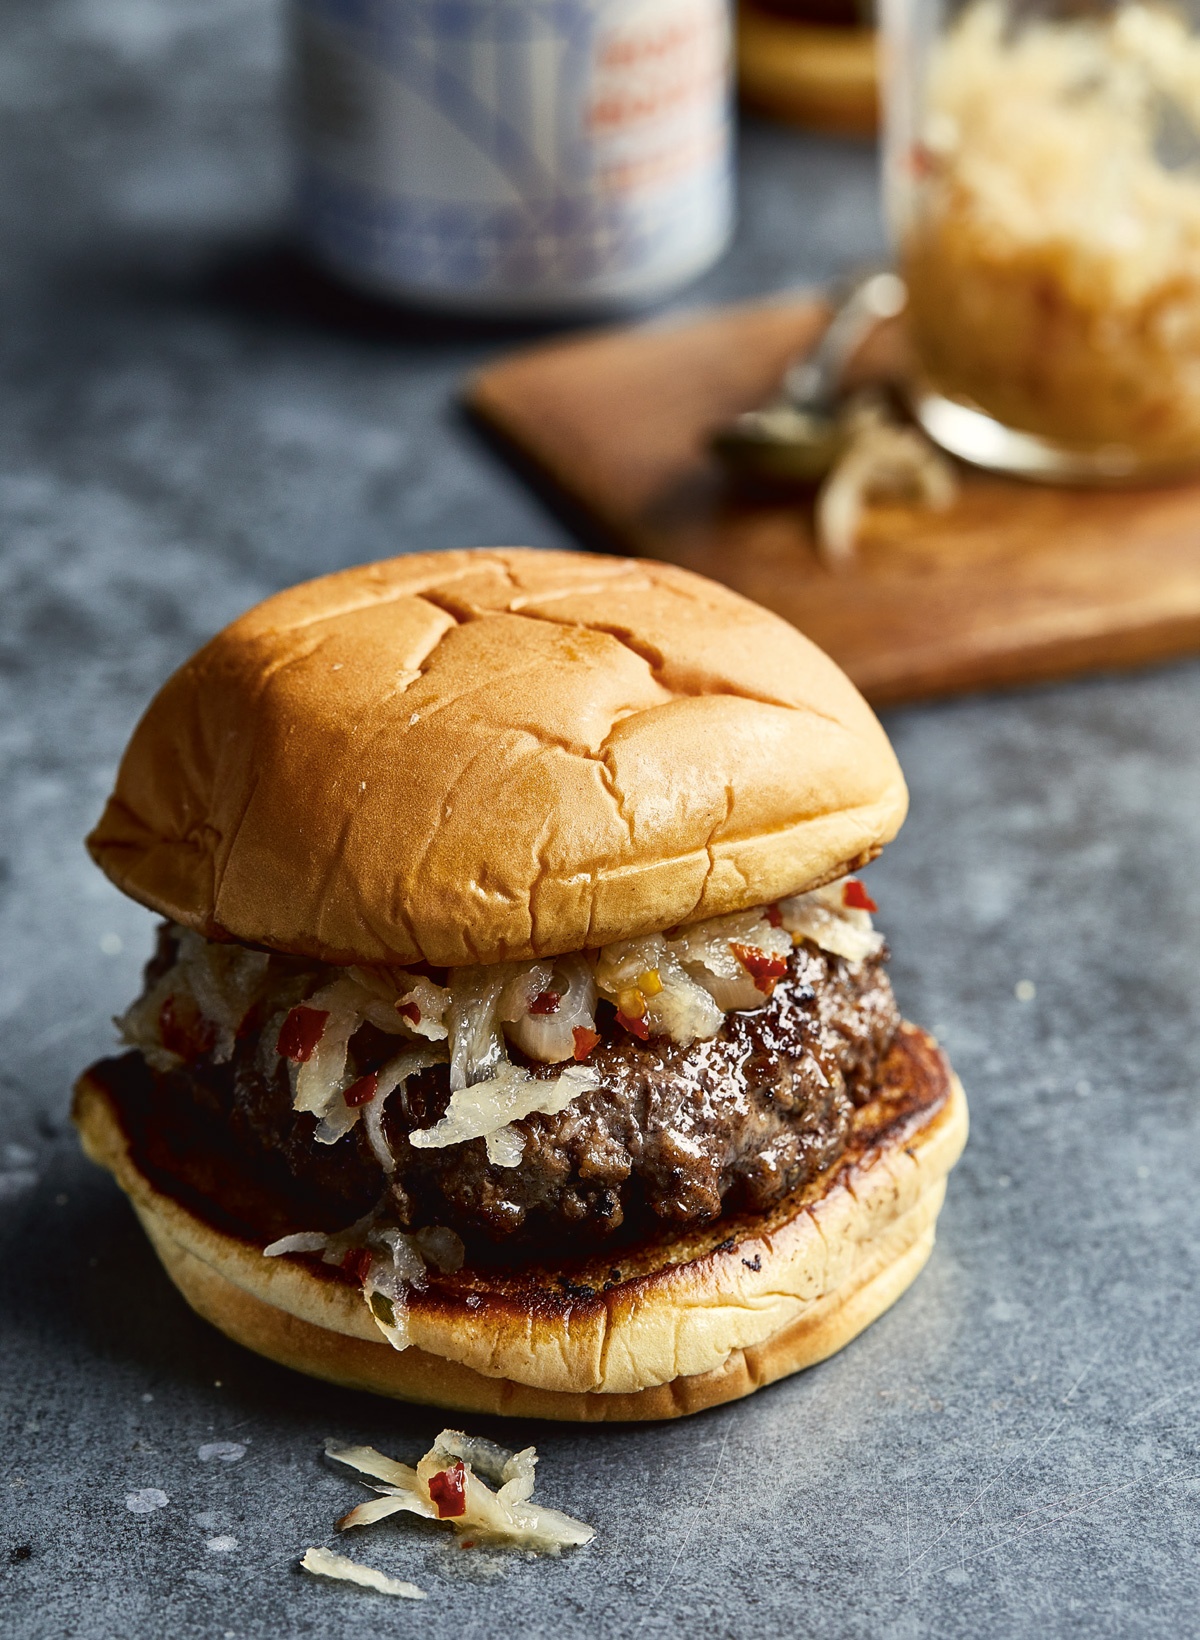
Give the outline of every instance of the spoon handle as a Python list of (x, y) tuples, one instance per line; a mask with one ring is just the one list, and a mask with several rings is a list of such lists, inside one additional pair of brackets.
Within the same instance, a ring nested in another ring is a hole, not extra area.
[(783, 382), (784, 396), (797, 409), (831, 412), (835, 405), (846, 365), (870, 332), (880, 321), (897, 316), (906, 306), (907, 293), (903, 280), (892, 271), (876, 271), (863, 278), (851, 287), (814, 349), (787, 369)]

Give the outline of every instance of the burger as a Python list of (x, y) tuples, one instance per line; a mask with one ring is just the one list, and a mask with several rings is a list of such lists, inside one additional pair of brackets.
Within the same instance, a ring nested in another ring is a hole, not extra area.
[(88, 1154), (116, 1175), (175, 1285), (198, 1314), (260, 1354), (336, 1383), (462, 1410), (586, 1420), (670, 1418), (737, 1397), (832, 1354), (894, 1302), (927, 1260), (946, 1181), (967, 1134), (964, 1094), (934, 1039), (898, 1015), (869, 891), (857, 874), (898, 831), (908, 803), (902, 775), (881, 725), (839, 668), (787, 623), (708, 580), (662, 564), (514, 548), (411, 555), (334, 574), (273, 596), (220, 633), (164, 685), (136, 729), (88, 849), (116, 886), (163, 917), (142, 993), (117, 1023), (128, 1051), (94, 1065), (78, 1083), (74, 1116)]

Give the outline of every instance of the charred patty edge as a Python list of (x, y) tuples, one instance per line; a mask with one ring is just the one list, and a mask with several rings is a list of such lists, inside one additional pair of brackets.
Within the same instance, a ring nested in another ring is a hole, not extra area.
[[(615, 1287), (627, 1293), (661, 1278), (665, 1271), (680, 1265), (746, 1256), (755, 1241), (768, 1251), (771, 1238), (800, 1213), (812, 1208), (841, 1182), (853, 1188), (855, 1174), (870, 1169), (882, 1151), (902, 1148), (931, 1126), (945, 1109), (956, 1087), (953, 1072), (937, 1041), (923, 1029), (903, 1020), (868, 1101), (855, 1110), (850, 1138), (840, 1158), (817, 1177), (761, 1214), (732, 1214), (713, 1223), (680, 1232), (662, 1232), (621, 1250), (619, 1258), (601, 1254), (464, 1267), (454, 1274), (429, 1270), (427, 1286), (412, 1293), (410, 1302), (422, 1308), (484, 1320), (488, 1309), (511, 1314), (588, 1314), (603, 1308)], [(260, 1251), (272, 1238), (248, 1225), (225, 1200), (197, 1191), (192, 1181), (154, 1161), (144, 1146), (138, 1123), (130, 1121), (129, 1098), (138, 1083), (148, 1081), (147, 1067), (136, 1052), (96, 1062), (80, 1079), (75, 1095), (78, 1102), (89, 1085), (106, 1097), (123, 1135), (131, 1164), (152, 1188), (210, 1227)], [(353, 1287), (353, 1276), (305, 1254), (288, 1255), (319, 1279)], [(230, 1178), (229, 1184), (240, 1191), (262, 1189)]]

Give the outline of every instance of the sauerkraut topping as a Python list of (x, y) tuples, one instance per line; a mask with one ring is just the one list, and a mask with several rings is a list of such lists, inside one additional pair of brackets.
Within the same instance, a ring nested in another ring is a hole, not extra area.
[(341, 1531), (373, 1524), (396, 1513), (409, 1512), (427, 1519), (448, 1521), (456, 1532), (475, 1541), (557, 1555), (562, 1548), (585, 1544), (595, 1536), (594, 1528), (532, 1501), (537, 1453), (532, 1446), (515, 1454), (488, 1441), (445, 1429), (414, 1468), (385, 1456), (372, 1447), (345, 1447), (327, 1441), (326, 1456), (369, 1478), (377, 1497), (354, 1508), (336, 1524)]
[(462, 1267), (466, 1255), (462, 1240), (454, 1231), (442, 1226), (425, 1227), (408, 1233), (387, 1222), (386, 1209), (378, 1209), (341, 1232), (331, 1233), (301, 1231), (280, 1238), (263, 1248), (264, 1257), (320, 1254), (323, 1263), (337, 1267), (359, 1287), (372, 1318), (390, 1344), (399, 1351), (409, 1347), (408, 1294), (426, 1287), (429, 1263), (450, 1274)]
[(1132, 3), (1055, 18), (976, 0), (960, 12), (930, 56), (923, 115), (899, 175), (905, 194), (901, 230), (911, 329), (925, 376), (943, 392), (981, 407), (1008, 425), (1078, 450), (1109, 452), (1113, 474), (1200, 460), (1200, 43), (1193, 14), (1164, 5)]
[[(875, 956), (884, 943), (870, 922), (871, 901), (853, 877), (770, 905), (558, 958), (470, 967), (431, 974), (402, 969), (332, 968), (207, 940), (185, 928), (174, 927), (175, 961), (118, 1022), (123, 1036), (155, 1068), (166, 1072), (204, 1054), (224, 1063), (238, 1039), (257, 1031), (263, 1072), (286, 1064), (295, 1109), (316, 1117), (316, 1142), (333, 1145), (360, 1124), (385, 1173), (396, 1168), (382, 1124), (387, 1098), (409, 1078), (435, 1065), (447, 1064), (452, 1099), (441, 1120), (408, 1136), (413, 1147), (426, 1150), (483, 1139), (494, 1167), (519, 1166), (525, 1141), (515, 1124), (536, 1113), (555, 1114), (599, 1083), (586, 1061), (603, 1036), (595, 1027), (599, 1003), (611, 1003), (618, 1025), (642, 1041), (664, 1036), (683, 1046), (716, 1035), (727, 1012), (762, 1008), (783, 975), (794, 943), (805, 940), (854, 964)], [(395, 1053), (364, 1068), (351, 1045), (366, 1026), (395, 1042)], [(399, 1294), (385, 1270), (371, 1288), (402, 1334)], [(510, 1056), (510, 1048), (534, 1064), (563, 1066), (555, 1077), (536, 1076)]]
[(376, 1568), (367, 1566), (322, 1547), (315, 1546), (307, 1549), (299, 1563), (301, 1568), (315, 1575), (335, 1581), (347, 1582), (376, 1592), (409, 1599), (424, 1599), (427, 1595), (419, 1587), (407, 1581), (395, 1578)]
[(876, 390), (863, 389), (849, 398), (838, 415), (845, 441), (836, 463), (817, 493), (814, 516), (819, 554), (827, 568), (839, 572), (854, 562), (859, 533), (867, 508), (874, 502), (897, 498), (943, 512), (955, 501), (958, 485), (952, 466), (915, 427), (902, 423), (886, 397)]
[(871, 912), (875, 908), (857, 879), (849, 878), (808, 893), (779, 901), (779, 910), (783, 926), (797, 942), (805, 938), (821, 949), (856, 964), (877, 956), (884, 946), (883, 936), (873, 928)]
[(493, 1078), (453, 1092), (445, 1115), (433, 1127), (410, 1133), (410, 1143), (417, 1148), (440, 1148), (482, 1137), (486, 1141), (489, 1159), (495, 1166), (518, 1166), (523, 1149), (523, 1138), (510, 1124), (534, 1113), (559, 1114), (575, 1097), (600, 1085), (595, 1072), (580, 1064), (565, 1069), (556, 1079), (536, 1079), (520, 1067), (505, 1061)]

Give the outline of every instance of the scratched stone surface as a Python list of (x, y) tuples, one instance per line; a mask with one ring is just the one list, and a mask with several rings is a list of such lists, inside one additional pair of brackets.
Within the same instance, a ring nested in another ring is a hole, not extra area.
[[(243, 1354), (192, 1316), (165, 1281), (116, 1188), (82, 1160), (65, 1119), (72, 1075), (112, 1042), (108, 1018), (133, 993), (151, 919), (107, 887), (80, 850), (139, 708), (171, 668), (224, 620), (283, 583), (392, 550), (568, 538), (455, 417), (455, 382), (512, 337), (364, 310), (325, 291), (288, 260), (279, 19), (261, 0), (8, 0), (0, 16), (0, 915), (0, 1401), (3, 1407), (0, 1626), (7, 1637), (239, 1640), (374, 1634), (580, 1636), (1133, 1636), (1195, 1633), (1200, 1571), (1197, 1045), (1200, 1016), (1200, 667), (892, 713), (889, 720), (914, 792), (910, 825), (872, 874), (905, 1010), (943, 1035), (973, 1100), (973, 1140), (952, 1181), (932, 1264), (896, 1308), (835, 1360), (755, 1398), (677, 1426), (601, 1430), (477, 1427), (542, 1452), (540, 1496), (596, 1524), (595, 1544), (554, 1564), (457, 1551), (424, 1523), (378, 1527), (354, 1552), (430, 1592), (421, 1609), (305, 1578), (295, 1563), (361, 1493), (319, 1457), (327, 1434), (415, 1457), (441, 1424), (436, 1414), (325, 1389)], [(743, 142), (743, 228), (730, 258), (684, 301), (711, 301), (824, 275), (880, 245), (871, 157), (863, 150), (752, 128)]]

